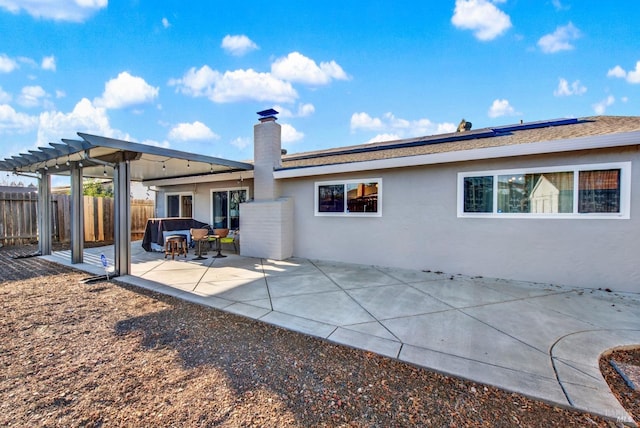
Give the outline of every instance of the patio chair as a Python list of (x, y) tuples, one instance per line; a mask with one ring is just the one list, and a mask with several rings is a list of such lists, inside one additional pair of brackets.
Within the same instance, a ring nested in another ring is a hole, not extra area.
[(239, 230), (237, 229), (229, 231), (227, 236), (223, 238), (220, 239), (220, 244), (233, 244), (235, 253), (238, 253), (238, 246), (237, 246), (239, 238)]
[(228, 238), (229, 233), (229, 229), (223, 228), (218, 228), (213, 230), (214, 235), (218, 236), (217, 237), (217, 241), (216, 245), (217, 255), (213, 257), (220, 258), (222, 258), (227, 257), (221, 254), (221, 244), (225, 242)]
[(202, 249), (201, 245), (203, 241), (208, 243), (208, 238), (209, 230), (206, 228), (191, 228), (190, 231), (192, 238), (192, 240), (198, 243), (198, 247), (197, 256), (194, 260), (202, 260), (207, 259), (202, 256)]

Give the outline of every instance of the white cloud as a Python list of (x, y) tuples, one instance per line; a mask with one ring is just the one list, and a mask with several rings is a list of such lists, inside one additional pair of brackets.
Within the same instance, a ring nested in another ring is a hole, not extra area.
[(473, 31), (476, 38), (482, 41), (487, 41), (492, 40), (499, 36), (509, 29), (512, 25), (509, 16), (495, 6), (498, 1), (491, 2), (486, 0), (456, 0), (455, 5), (454, 14), (451, 21), (454, 26), (461, 29)]
[(171, 25), (169, 21), (166, 17), (163, 17), (161, 23), (162, 21), (162, 24), (165, 29), (170, 27)]
[(377, 135), (365, 142), (364, 143), (364, 144), (377, 143), (382, 142), (393, 141), (401, 139), (400, 135), (396, 134), (387, 133), (383, 133)]
[(297, 112), (298, 117), (307, 117), (315, 113), (315, 108), (313, 104), (307, 103), (305, 104), (300, 104), (298, 108), (298, 114)]
[(235, 139), (230, 143), (230, 144), (241, 150), (242, 150), (248, 147), (252, 144), (252, 140), (249, 138), (243, 137), (239, 137)]
[(521, 113), (516, 112), (514, 108), (510, 104), (508, 100), (504, 99), (495, 99), (489, 109), (488, 114), (489, 117), (494, 118), (505, 116), (513, 116)]
[(635, 69), (627, 72), (621, 66), (617, 65), (613, 68), (608, 71), (607, 76), (609, 77), (624, 78), (627, 82), (632, 84), (636, 84), (640, 83), (640, 61), (637, 61), (636, 64)]
[(41, 67), (43, 70), (56, 71), (56, 62), (55, 58), (52, 54), (51, 56), (44, 57), (41, 63)]
[(7, 73), (9, 73), (13, 71), (19, 67), (18, 62), (10, 58), (5, 54), (0, 54), (0, 72)]
[(636, 62), (636, 66), (635, 70), (629, 71), (627, 74), (627, 79), (626, 77), (627, 82), (634, 84), (636, 84), (640, 83), (640, 61)]
[(615, 98), (611, 95), (608, 96), (608, 97), (601, 101), (597, 103), (592, 105), (594, 111), (597, 115), (601, 115), (604, 114), (607, 108), (615, 103)]
[(56, 90), (56, 98), (62, 98), (66, 97), (66, 92), (65, 92), (62, 90)]
[(196, 121), (192, 123), (180, 123), (172, 128), (169, 133), (169, 139), (182, 141), (201, 140), (205, 140), (218, 139), (219, 137), (208, 127), (203, 123), (199, 121)]
[(564, 10), (568, 10), (571, 8), (568, 6), (563, 5), (560, 0), (552, 0), (552, 3), (555, 9), (559, 11)]
[(170, 79), (169, 86), (176, 86), (178, 92), (195, 97), (205, 96), (214, 102), (221, 103), (251, 100), (266, 102), (281, 102), (288, 103), (294, 101), (299, 96), (290, 83), (276, 78), (268, 73), (260, 73), (251, 69), (243, 70), (227, 71), (222, 74), (206, 65), (198, 69), (192, 68), (180, 79)]
[(544, 53), (554, 53), (566, 50), (572, 50), (574, 47), (571, 42), (581, 37), (581, 32), (570, 22), (565, 26), (557, 27), (554, 33), (545, 35), (538, 40), (538, 45)]
[(300, 140), (304, 138), (304, 133), (296, 130), (292, 125), (283, 123), (281, 126), (281, 138), (283, 143), (293, 143)]
[(50, 19), (60, 21), (83, 22), (99, 10), (107, 7), (108, 0), (59, 0), (55, 1), (45, 0), (0, 0), (0, 7), (12, 13), (17, 14), (23, 10), (33, 17), (38, 18)]
[(260, 73), (248, 68), (248, 70), (226, 71), (216, 83), (209, 98), (218, 103), (248, 100), (284, 102), (292, 102), (297, 98), (298, 94), (289, 82), (286, 82), (275, 77), (268, 73)]
[(581, 84), (579, 80), (574, 81), (573, 83), (569, 84), (567, 80), (560, 77), (558, 86), (556, 90), (554, 90), (554, 96), (561, 96), (582, 95), (587, 92), (587, 88)]
[(292, 82), (296, 82), (311, 85), (324, 85), (330, 83), (332, 79), (341, 80), (348, 80), (349, 78), (342, 68), (334, 61), (326, 62), (321, 62), (319, 66), (315, 61), (297, 52), (291, 52), (288, 56), (277, 59), (271, 66), (271, 73), (277, 78)]
[(373, 118), (365, 112), (360, 112), (352, 114), (350, 125), (352, 132), (358, 129), (371, 130), (383, 130), (384, 126), (380, 118)]
[[(237, 102), (250, 100), (263, 102), (286, 103), (292, 103), (299, 97), (291, 82), (300, 82), (310, 84), (327, 84), (333, 79), (349, 79), (344, 71), (335, 61), (323, 62), (318, 66), (314, 61), (294, 51), (286, 57), (277, 59), (272, 65), (272, 72), (259, 72), (252, 69), (243, 69), (221, 72), (205, 65), (198, 69), (192, 67), (180, 78), (173, 78), (168, 81), (168, 85), (176, 87), (176, 92), (195, 97), (206, 97), (217, 103)], [(316, 109), (310, 104), (303, 104), (298, 111), (298, 116), (307, 116), (313, 113)], [(285, 114), (295, 115), (291, 111), (287, 110)]]
[(78, 102), (70, 113), (64, 113), (56, 111), (49, 111), (41, 113), (39, 117), (39, 124), (37, 136), (37, 144), (41, 146), (48, 144), (49, 141), (57, 141), (63, 138), (72, 138), (77, 135), (77, 132), (83, 132), (110, 137), (122, 139), (130, 141), (130, 136), (112, 128), (111, 128), (106, 108), (95, 106), (88, 98), (83, 98)]
[(22, 88), (21, 93), (17, 100), (20, 105), (24, 107), (34, 107), (40, 105), (43, 99), (45, 99), (48, 95), (44, 89), (40, 86), (27, 86)]
[(22, 133), (26, 133), (36, 128), (38, 121), (37, 117), (27, 115), (27, 114), (17, 112), (10, 106), (6, 104), (0, 104), (0, 134)]
[(194, 97), (209, 96), (212, 89), (221, 76), (219, 72), (211, 69), (208, 65), (205, 65), (197, 70), (193, 67), (187, 71), (181, 79), (170, 79), (168, 83), (171, 86), (176, 86), (178, 91), (186, 95), (189, 95)]
[(84, 98), (77, 103), (72, 112), (68, 113), (64, 113), (55, 111), (48, 111), (40, 114), (37, 140), (39, 145), (44, 145), (51, 141), (56, 141), (62, 138), (73, 138), (77, 132), (84, 132), (111, 137), (122, 138), (122, 133), (111, 128), (105, 108), (94, 106), (88, 98)]
[(297, 112), (294, 112), (280, 105), (276, 105), (272, 108), (279, 112), (280, 117), (284, 118), (299, 117), (307, 117), (315, 113), (315, 108), (313, 104), (307, 103), (306, 104), (300, 103), (298, 106)]
[(9, 103), (12, 99), (12, 97), (10, 93), (4, 91), (0, 85), (0, 104), (5, 104)]
[(372, 117), (368, 114), (364, 112), (354, 113), (351, 118), (351, 131), (361, 130), (368, 131), (382, 131), (383, 133), (378, 135), (386, 135), (385, 138), (391, 135), (396, 139), (439, 134), (456, 131), (456, 125), (452, 123), (435, 123), (428, 119), (424, 118), (416, 120), (409, 120), (397, 117), (393, 114), (389, 112), (385, 113), (382, 118)]
[(607, 71), (607, 77), (626, 78), (627, 74), (625, 70), (624, 70), (621, 66), (617, 65), (613, 68)]
[(246, 54), (251, 51), (255, 50), (259, 48), (257, 44), (250, 39), (245, 35), (226, 35), (223, 39), (221, 43), (221, 47), (228, 53), (235, 56), (242, 56)]
[(94, 101), (96, 106), (112, 109), (120, 108), (152, 102), (158, 96), (159, 88), (150, 86), (143, 78), (139, 77), (133, 76), (127, 72), (121, 72), (117, 78), (109, 80), (105, 85), (105, 89), (102, 96)]

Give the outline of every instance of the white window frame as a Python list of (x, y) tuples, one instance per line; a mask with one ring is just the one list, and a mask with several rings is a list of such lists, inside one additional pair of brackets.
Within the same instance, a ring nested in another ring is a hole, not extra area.
[[(631, 185), (631, 162), (612, 162), (607, 163), (567, 165), (548, 167), (537, 167), (513, 169), (461, 172), (457, 176), (457, 218), (506, 218), (531, 219), (630, 219)], [(553, 173), (556, 172), (573, 172), (574, 188), (573, 196), (574, 200), (573, 207), (574, 213), (498, 213), (498, 177), (504, 175), (520, 175), (536, 173)], [(584, 171), (610, 170), (611, 169), (620, 169), (620, 213), (578, 213), (578, 201), (579, 193), (578, 188), (579, 172)], [(464, 212), (464, 179), (471, 177), (493, 177), (493, 212), (481, 213)]]
[[(246, 193), (246, 198), (245, 202), (250, 201), (250, 194), (249, 187), (244, 186), (242, 187), (220, 188), (214, 188), (210, 189), (209, 210), (210, 224), (213, 225), (215, 224), (214, 219), (213, 207), (214, 193), (221, 192), (227, 192), (228, 195), (231, 191), (244, 190)], [(227, 212), (227, 223), (230, 216), (230, 208), (228, 203)]]
[[(342, 217), (382, 217), (382, 178), (378, 177), (376, 178), (369, 178), (327, 181), (317, 182), (314, 183), (314, 212), (315, 216)], [(359, 183), (373, 183), (374, 181), (378, 185), (377, 204), (377, 212), (349, 212), (349, 211), (345, 200), (345, 211), (341, 212), (319, 212), (319, 187), (329, 185), (345, 185)]]
[(168, 200), (170, 196), (179, 196), (180, 198), (179, 211), (180, 209), (179, 218), (184, 217), (184, 213), (182, 211), (183, 204), (182, 203), (182, 196), (191, 196), (192, 206), (192, 218), (195, 211), (195, 197), (194, 192), (166, 192), (165, 195), (165, 217), (169, 218), (168, 217), (168, 213), (169, 207)]

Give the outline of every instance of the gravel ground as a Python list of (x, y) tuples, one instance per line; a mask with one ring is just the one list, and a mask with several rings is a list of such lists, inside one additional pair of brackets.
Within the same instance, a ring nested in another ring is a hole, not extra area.
[[(309, 426), (383, 427), (424, 426), (449, 427), (483, 426), (492, 427), (530, 426), (559, 427), (618, 426), (614, 421), (554, 406), (488, 386), (442, 375), (374, 354), (328, 343), (322, 340), (111, 281), (86, 286), (78, 281), (88, 275), (35, 258), (13, 259), (15, 255), (36, 251), (34, 247), (0, 247), (0, 337), (0, 426), (85, 427), (140, 426), (304, 427)], [(639, 394), (630, 389), (608, 365), (609, 356), (601, 361), (603, 372), (623, 403), (640, 422)], [(640, 350), (613, 354), (617, 361), (640, 364)]]

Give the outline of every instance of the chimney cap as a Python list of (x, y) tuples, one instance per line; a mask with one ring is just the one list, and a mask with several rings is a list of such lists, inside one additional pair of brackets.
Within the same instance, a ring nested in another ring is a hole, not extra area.
[(279, 113), (279, 112), (274, 109), (269, 109), (265, 110), (257, 112), (257, 114), (264, 118), (272, 116), (274, 116)]

